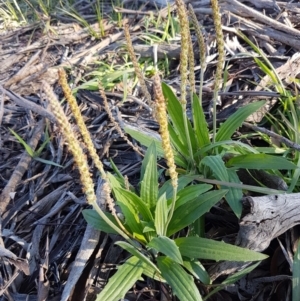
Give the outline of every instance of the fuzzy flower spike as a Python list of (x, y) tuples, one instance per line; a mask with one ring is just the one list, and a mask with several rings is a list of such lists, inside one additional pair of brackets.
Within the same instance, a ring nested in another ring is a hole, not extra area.
[[(87, 201), (91, 205), (92, 205), (97, 212), (105, 222), (119, 234), (125, 238), (126, 240), (130, 241), (129, 236), (112, 222), (105, 214), (98, 205), (96, 195), (94, 190), (94, 186), (85, 154), (80, 146), (79, 141), (75, 137), (70, 124), (56, 96), (50, 86), (47, 82), (43, 81), (42, 83), (42, 87), (49, 101), (54, 115), (62, 133), (68, 145), (68, 147), (73, 156), (80, 173), (80, 178)], [(111, 187), (107, 187), (108, 189)]]
[(79, 108), (70, 88), (67, 82), (67, 77), (66, 72), (62, 69), (61, 68), (58, 72), (59, 78), (59, 83), (61, 86), (64, 93), (65, 97), (67, 100), (78, 125), (81, 134), (88, 150), (96, 166), (100, 173), (102, 178), (105, 179), (107, 178), (106, 174), (104, 170), (103, 165), (98, 156), (90, 135), (90, 134), (85, 124)]
[(171, 144), (168, 129), (168, 120), (166, 108), (166, 102), (162, 91), (160, 78), (158, 74), (156, 74), (153, 81), (154, 89), (156, 104), (156, 117), (159, 124), (160, 132), (164, 154), (168, 168), (173, 188), (173, 197), (167, 220), (165, 227), (165, 231), (167, 231), (168, 226), (172, 218), (175, 207), (177, 190), (178, 184), (178, 174), (176, 171), (176, 167), (174, 157), (174, 155)]

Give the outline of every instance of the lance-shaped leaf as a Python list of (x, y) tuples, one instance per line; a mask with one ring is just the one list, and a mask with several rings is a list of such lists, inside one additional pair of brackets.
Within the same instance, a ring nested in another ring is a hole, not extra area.
[(248, 249), (209, 239), (197, 237), (186, 237), (175, 239), (175, 241), (182, 255), (193, 259), (195, 258), (215, 260), (218, 261), (222, 260), (235, 261), (256, 261), (265, 259), (269, 256)]
[(149, 244), (147, 246), (154, 249), (159, 252), (169, 257), (175, 262), (182, 264), (183, 262), (181, 254), (180, 254), (178, 246), (175, 244), (174, 240), (164, 236), (160, 236), (160, 237), (153, 238)]
[(178, 298), (179, 300), (184, 301), (201, 301), (202, 299), (200, 295), (199, 291), (195, 284), (192, 276), (187, 273), (181, 265), (174, 261), (170, 258), (161, 256), (157, 260), (158, 266), (164, 278), (171, 287), (173, 292)]
[(228, 190), (218, 190), (216, 191), (211, 191), (204, 194), (198, 197), (191, 201), (186, 203), (175, 210), (172, 218), (168, 227), (167, 236), (169, 236), (179, 231), (192, 223), (201, 216), (210, 210), (211, 207), (213, 206), (224, 197)]
[(229, 140), (237, 129), (237, 128), (241, 126), (242, 122), (244, 122), (248, 116), (249, 116), (255, 112), (261, 107), (265, 104), (265, 101), (257, 101), (238, 109), (235, 113), (230, 116), (220, 127), (216, 136), (216, 141), (218, 141)]
[(157, 157), (155, 143), (152, 143), (148, 149), (142, 163), (141, 176), (142, 174), (141, 185), (141, 196), (142, 202), (146, 204), (150, 209), (154, 208), (156, 204), (158, 196), (158, 182), (157, 161)]
[(123, 298), (130, 289), (135, 283), (136, 281), (140, 279), (143, 272), (143, 264), (141, 260), (136, 257), (131, 257), (120, 267), (119, 267), (117, 272), (109, 279), (108, 283), (105, 287), (97, 297), (96, 301), (117, 301)]

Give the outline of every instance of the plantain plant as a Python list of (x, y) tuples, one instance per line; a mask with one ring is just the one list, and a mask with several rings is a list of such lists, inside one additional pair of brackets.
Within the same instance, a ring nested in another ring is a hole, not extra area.
[[(85, 210), (83, 214), (89, 223), (98, 229), (107, 233), (119, 234), (123, 239), (116, 243), (127, 251), (132, 254), (110, 279), (103, 291), (98, 295), (97, 300), (113, 301), (124, 297), (126, 293), (143, 274), (158, 281), (167, 283), (172, 288), (172, 292), (181, 300), (203, 300), (194, 280), (200, 281), (205, 284), (210, 284), (210, 279), (199, 259), (222, 260), (257, 261), (265, 259), (267, 256), (259, 253), (227, 244), (199, 237), (189, 237), (183, 230), (198, 218), (202, 216), (228, 193), (226, 189), (212, 190), (212, 185), (206, 184), (189, 185), (195, 177), (188, 175), (178, 178), (174, 161), (173, 152), (170, 146), (166, 112), (163, 105), (164, 100), (160, 86), (159, 78), (157, 76), (157, 104), (162, 110), (158, 114), (160, 122), (160, 129), (169, 172), (171, 179), (160, 187), (157, 166), (157, 155), (156, 146), (154, 141), (149, 147), (142, 163), (140, 188), (137, 192), (117, 170), (117, 176), (104, 172), (102, 163), (95, 155), (95, 150), (92, 144), (90, 136), (84, 124), (75, 100), (66, 84), (64, 71), (59, 70), (60, 83), (79, 127), (84, 141), (95, 164), (105, 182), (103, 189), (110, 212), (105, 212), (98, 206), (91, 177), (88, 171), (87, 161), (80, 146), (79, 142), (72, 133), (71, 127), (55, 95), (48, 84), (44, 81), (43, 88), (48, 98), (57, 121), (73, 155), (80, 172), (82, 185), (88, 201), (94, 208)], [(116, 214), (116, 206), (120, 207), (123, 218)], [(111, 191), (114, 199), (111, 198)]]
[[(126, 130), (133, 137), (148, 147), (142, 163), (139, 187), (134, 188), (122, 174), (115, 168), (115, 175), (105, 172), (103, 166), (96, 153), (91, 139), (71, 91), (67, 86), (65, 73), (61, 70), (59, 74), (60, 82), (88, 150), (105, 183), (103, 189), (109, 211), (105, 211), (98, 206), (92, 179), (88, 171), (88, 164), (78, 141), (72, 133), (71, 128), (57, 99), (48, 84), (44, 82), (43, 87), (59, 125), (80, 172), (82, 184), (88, 203), (94, 207), (83, 211), (84, 216), (88, 222), (96, 228), (107, 233), (119, 235), (120, 239), (116, 243), (130, 254), (128, 258), (118, 269), (98, 296), (97, 300), (113, 301), (123, 298), (131, 287), (144, 276), (169, 285), (179, 300), (190, 301), (203, 300), (197, 284), (211, 284), (211, 280), (200, 260), (259, 261), (264, 259), (268, 256), (253, 251), (202, 237), (204, 233), (203, 216), (224, 197), (238, 217), (241, 213), (240, 200), (244, 186), (240, 184), (236, 171), (239, 168), (258, 168), (257, 160), (263, 156), (253, 148), (238, 141), (231, 140), (231, 136), (246, 118), (262, 106), (264, 102), (258, 102), (240, 109), (217, 129), (215, 122), (212, 142), (201, 104), (197, 95), (192, 90), (192, 120), (188, 119), (186, 112), (186, 90), (187, 78), (183, 77), (180, 101), (168, 86), (160, 83), (159, 75), (154, 77), (155, 105), (152, 105), (148, 93), (147, 101), (155, 111), (160, 128), (161, 139), (153, 139), (136, 131)], [(283, 158), (277, 158), (263, 154), (264, 162), (259, 168), (278, 168), (292, 169), (296, 166)], [(182, 48), (192, 49), (183, 43), (190, 43), (187, 15), (182, 0), (177, 0), (176, 4), (180, 12), (180, 23), (185, 32)], [(165, 157), (170, 180), (161, 185), (159, 179), (159, 172), (157, 162), (158, 157)], [(181, 75), (186, 74), (188, 62), (188, 52), (184, 52), (181, 61)], [(198, 183), (213, 179), (222, 189), (216, 189), (208, 183)], [(228, 278), (225, 284), (232, 283), (245, 274), (241, 272), (233, 279)], [(230, 157), (225, 163), (223, 159), (228, 153)], [(245, 273), (255, 268), (256, 264), (248, 268)], [(231, 187), (224, 188), (231, 181)], [(218, 101), (216, 92), (214, 102)], [(213, 114), (217, 114), (213, 105)]]

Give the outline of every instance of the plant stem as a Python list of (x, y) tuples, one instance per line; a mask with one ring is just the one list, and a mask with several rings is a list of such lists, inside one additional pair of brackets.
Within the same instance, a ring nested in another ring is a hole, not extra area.
[(177, 187), (173, 187), (173, 196), (171, 205), (170, 210), (168, 216), (168, 217), (165, 228), (165, 236), (168, 234), (166, 233), (170, 222), (173, 216), (173, 215), (175, 208), (177, 193)]
[(188, 126), (188, 122), (186, 114), (186, 106), (184, 105), (182, 105), (183, 116), (185, 132), (187, 138), (188, 146), (190, 157), (190, 161), (192, 164), (194, 169), (195, 165), (193, 151), (191, 142), (190, 137)]
[(218, 95), (218, 89), (216, 88), (214, 88), (213, 105), (213, 143), (217, 142), (216, 141), (216, 130), (217, 126), (216, 117), (216, 106)]
[(97, 203), (95, 202), (97, 201), (94, 201), (90, 204), (92, 205), (94, 209), (107, 224), (121, 236), (126, 240), (132, 244), (134, 247), (135, 245), (132, 241), (130, 237), (123, 231), (112, 222), (105, 214), (101, 209)]

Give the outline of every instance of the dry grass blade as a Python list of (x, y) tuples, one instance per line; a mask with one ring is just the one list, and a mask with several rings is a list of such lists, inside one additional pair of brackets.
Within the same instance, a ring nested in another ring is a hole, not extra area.
[[(0, 212), (5, 212), (11, 200), (11, 196), (10, 194), (15, 192), (17, 187), (20, 183), (26, 171), (29, 167), (30, 162), (34, 159), (25, 151), (24, 152), (9, 181), (6, 185), (2, 192), (0, 196)], [(26, 143), (32, 148), (30, 149), (35, 150), (41, 138), (45, 125), (45, 121), (43, 118), (37, 125), (33, 131), (31, 139)]]
[(30, 274), (29, 269), (28, 262), (25, 260), (21, 258), (19, 258), (13, 253), (7, 249), (1, 246), (0, 247), (0, 257), (4, 258), (14, 265), (20, 270), (26, 274), (24, 275), (28, 275)]

